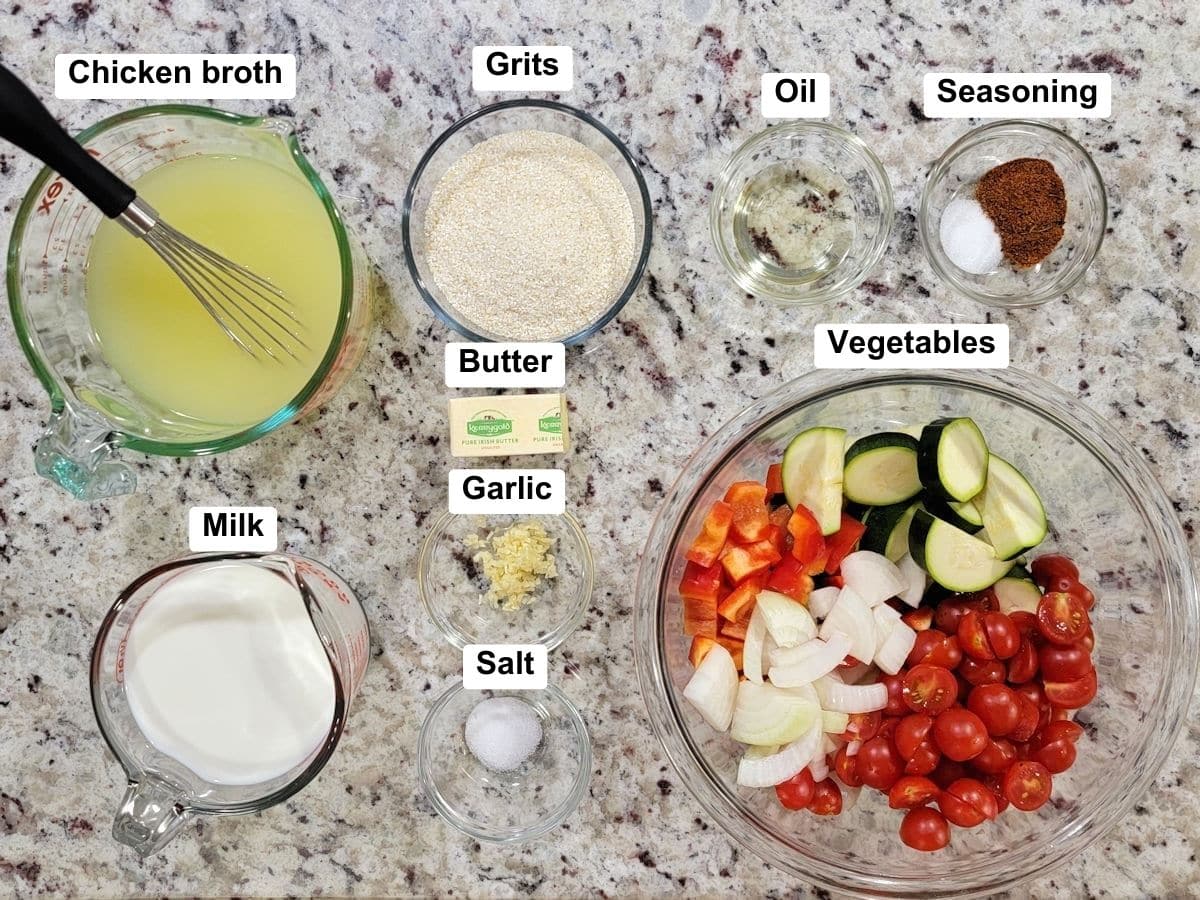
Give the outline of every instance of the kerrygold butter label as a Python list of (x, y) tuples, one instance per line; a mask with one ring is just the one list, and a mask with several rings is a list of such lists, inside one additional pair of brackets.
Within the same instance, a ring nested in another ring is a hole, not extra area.
[(563, 394), (537, 393), (459, 398), (451, 399), (449, 406), (451, 454), (458, 457), (476, 457), (531, 454), (564, 453), (569, 445), (566, 402)]

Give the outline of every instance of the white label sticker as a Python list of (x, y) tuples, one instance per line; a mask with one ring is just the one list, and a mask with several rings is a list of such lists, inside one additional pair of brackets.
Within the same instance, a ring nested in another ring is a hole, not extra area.
[(515, 342), (511, 343), (476, 343), (455, 342), (445, 345), (445, 383), (450, 388), (556, 388), (565, 386), (565, 346), (561, 343)]
[(924, 113), (928, 118), (1107, 118), (1111, 111), (1111, 76), (1107, 73), (967, 73), (938, 72), (926, 74), (923, 79)]
[(830, 113), (830, 79), (827, 73), (768, 73), (761, 76), (761, 111), (764, 118), (827, 118)]
[(62, 99), (119, 99), (142, 100), (187, 99), (293, 99), (296, 94), (296, 59), (291, 53), (248, 53), (244, 54), (60, 54), (55, 57), (55, 97)]
[(516, 690), (538, 690), (546, 688), (548, 681), (548, 652), (546, 646), (539, 644), (520, 645), (512, 644), (468, 645), (463, 648), (463, 688), (469, 690), (499, 689)]
[(194, 552), (230, 551), (255, 552), (273, 552), (277, 550), (277, 510), (273, 507), (191, 507), (188, 517), (189, 547)]
[(990, 369), (1007, 368), (1009, 364), (1009, 329), (1005, 324), (966, 324), (941, 323), (912, 325), (900, 324), (818, 324), (814, 330), (814, 368), (838, 369), (955, 368), (972, 369)]
[(449, 512), (456, 515), (485, 514), (559, 515), (565, 512), (565, 471), (558, 469), (480, 469), (452, 469), (449, 474)]
[(472, 86), (475, 91), (486, 92), (559, 92), (572, 90), (573, 84), (573, 49), (568, 46), (475, 46), (472, 52)]

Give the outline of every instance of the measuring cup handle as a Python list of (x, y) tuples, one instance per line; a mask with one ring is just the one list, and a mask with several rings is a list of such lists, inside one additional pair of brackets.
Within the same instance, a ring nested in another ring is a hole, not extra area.
[(191, 816), (191, 812), (182, 801), (183, 791), (152, 775), (144, 775), (141, 780), (130, 782), (113, 824), (113, 835), (116, 840), (132, 848), (142, 857), (155, 853), (167, 844)]
[(36, 444), (34, 451), (36, 472), (57, 484), (79, 499), (89, 501), (130, 493), (136, 488), (136, 476), (129, 464), (117, 458), (117, 444), (110, 427), (84, 419), (66, 405), (51, 413), (46, 431)]

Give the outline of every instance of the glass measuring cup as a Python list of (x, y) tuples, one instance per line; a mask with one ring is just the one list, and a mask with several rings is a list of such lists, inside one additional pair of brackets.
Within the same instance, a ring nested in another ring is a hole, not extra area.
[(361, 359), (370, 325), (371, 273), (365, 254), (342, 220), (327, 189), (303, 156), (291, 125), (278, 119), (244, 117), (204, 107), (165, 105), (132, 110), (106, 119), (81, 133), (76, 139), (118, 176), (130, 183), (161, 165), (190, 156), (215, 155), (248, 157), (300, 176), (322, 201), (337, 243), (341, 266), (340, 307), (332, 337), (318, 367), (296, 397), (264, 420), (250, 427), (212, 424), (170, 413), (133, 391), (118, 372), (106, 362), (87, 313), (86, 276), (91, 242), (104, 216), (58, 174), (43, 168), (24, 198), (15, 221), (7, 257), (7, 288), (14, 327), (30, 364), (51, 397), (48, 428), (35, 447), (35, 469), (82, 500), (132, 492), (136, 484), (132, 467), (117, 456), (120, 448), (173, 457), (224, 452), (254, 440), (316, 408), (338, 390)]
[[(128, 786), (113, 824), (113, 836), (145, 857), (163, 848), (186, 822), (198, 815), (234, 815), (261, 811), (290, 797), (309, 783), (329, 760), (341, 736), (349, 706), (362, 681), (370, 654), (370, 634), (364, 611), (352, 591), (338, 575), (317, 562), (290, 554), (229, 553), (192, 555), (160, 565), (139, 577), (120, 594), (101, 626), (92, 652), (90, 681), (93, 706), (102, 735), (128, 776)], [(139, 613), (169, 581), (187, 571), (238, 561), (271, 571), (293, 586), (304, 603), (331, 666), (334, 686), (334, 714), (325, 739), (295, 768), (267, 781), (248, 785), (216, 784), (206, 780), (150, 743), (133, 716), (125, 691), (125, 652), (131, 626)]]

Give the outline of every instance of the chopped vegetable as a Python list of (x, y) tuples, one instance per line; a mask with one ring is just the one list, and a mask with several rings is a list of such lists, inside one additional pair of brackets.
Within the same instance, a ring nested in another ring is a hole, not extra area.
[(686, 555), (687, 560), (708, 568), (716, 563), (727, 539), (734, 513), (733, 507), (722, 501), (717, 501), (704, 520), (701, 532), (693, 542)]
[(696, 669), (684, 690), (683, 695), (713, 728), (722, 732), (729, 728), (733, 714), (739, 685), (737, 671), (731, 655), (720, 644), (714, 644)]

